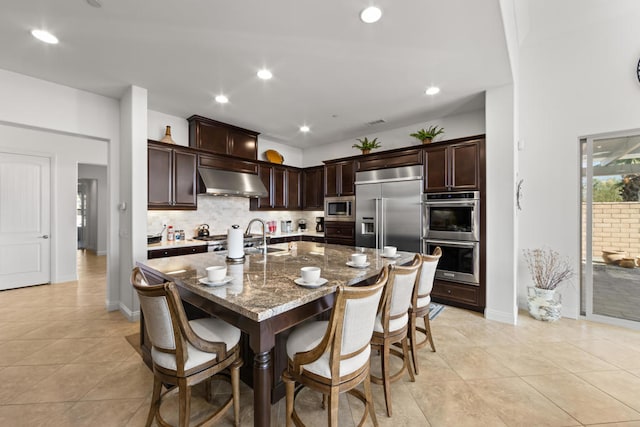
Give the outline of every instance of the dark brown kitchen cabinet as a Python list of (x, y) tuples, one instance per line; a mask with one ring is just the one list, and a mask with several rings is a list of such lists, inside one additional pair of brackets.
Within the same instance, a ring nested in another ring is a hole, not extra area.
[(193, 254), (198, 253), (203, 253), (207, 252), (207, 245), (199, 245), (197, 246), (189, 246), (174, 248), (156, 249), (148, 250), (147, 258), (150, 259), (168, 257)]
[(325, 196), (327, 197), (346, 196), (355, 195), (355, 188), (354, 184), (355, 178), (355, 172), (356, 162), (352, 160), (347, 161), (333, 162), (326, 162), (324, 167), (325, 177)]
[(357, 161), (358, 163), (357, 171), (364, 171), (406, 166), (418, 165), (422, 164), (422, 150), (418, 148), (414, 149), (402, 149), (401, 151), (395, 150), (391, 152), (384, 152), (377, 154), (364, 156)]
[(279, 165), (273, 165), (260, 163), (258, 166), (258, 173), (268, 192), (268, 196), (250, 200), (250, 210), (301, 210), (300, 179), (301, 174), (299, 169), (291, 167)]
[(481, 312), (485, 305), (484, 298), (484, 290), (477, 286), (444, 281), (439, 280), (435, 280), (431, 295), (434, 301), (470, 309)]
[(425, 171), (424, 188), (425, 192), (439, 192), (469, 190), (480, 190), (480, 140), (441, 145), (437, 143), (424, 147), (424, 163)]
[(226, 155), (219, 155), (200, 152), (198, 155), (198, 166), (230, 171), (254, 174), (258, 174), (258, 165), (254, 162)]
[(333, 244), (338, 244), (351, 246), (355, 245), (355, 222), (335, 222), (327, 221), (325, 224), (325, 237), (326, 243)]
[(253, 160), (257, 160), (257, 140), (259, 133), (224, 123), (197, 115), (193, 115), (187, 119), (189, 122), (189, 146), (196, 148), (219, 154), (225, 154)]
[(197, 154), (191, 150), (167, 144), (149, 141), (148, 146), (148, 210), (197, 210), (196, 168)]
[(304, 210), (324, 210), (324, 167), (320, 166), (318, 167), (305, 168), (302, 173), (302, 206)]

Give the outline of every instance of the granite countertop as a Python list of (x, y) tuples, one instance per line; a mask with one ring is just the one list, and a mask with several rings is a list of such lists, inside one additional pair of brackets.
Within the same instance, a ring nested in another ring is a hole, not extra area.
[[(410, 262), (415, 254), (399, 251), (395, 259), (388, 259), (381, 256), (382, 250), (300, 241), (270, 245), (268, 254), (254, 254), (246, 256), (244, 263), (239, 264), (227, 263), (225, 255), (219, 255), (212, 252), (148, 260), (138, 264), (144, 269), (186, 288), (197, 294), (256, 321), (264, 320), (334, 292), (336, 287), (342, 284), (351, 285), (376, 277), (383, 266), (395, 262), (402, 264)], [(329, 280), (325, 285), (311, 289), (296, 285), (293, 280), (300, 276), (299, 271), (302, 266), (316, 266), (321, 268), (321, 277)], [(199, 279), (207, 277), (205, 268), (214, 265), (228, 265), (227, 275), (234, 279), (227, 284), (219, 287), (211, 287), (200, 283)], [(352, 253), (357, 252), (367, 253), (368, 268), (353, 268), (346, 265)]]
[(185, 247), (208, 245), (206, 241), (191, 239), (185, 239), (187, 240), (169, 241), (164, 240), (158, 243), (148, 244), (148, 250), (167, 249)]

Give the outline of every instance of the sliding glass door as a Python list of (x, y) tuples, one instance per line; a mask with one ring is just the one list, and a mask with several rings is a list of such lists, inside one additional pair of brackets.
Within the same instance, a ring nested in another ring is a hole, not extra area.
[(581, 194), (582, 262), (581, 281), (582, 311), (589, 319), (640, 328), (640, 131), (635, 132), (612, 134), (584, 138), (580, 141), (582, 158), (581, 181), (582, 185)]

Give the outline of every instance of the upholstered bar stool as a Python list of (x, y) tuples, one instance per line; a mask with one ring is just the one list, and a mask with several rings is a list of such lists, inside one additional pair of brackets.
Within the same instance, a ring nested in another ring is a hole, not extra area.
[[(412, 299), (412, 304), (409, 313), (409, 346), (415, 374), (419, 374), (419, 368), (417, 358), (417, 350), (425, 346), (428, 342), (433, 352), (436, 352), (431, 331), (429, 318), (431, 297), (430, 296), (433, 286), (437, 265), (442, 254), (441, 247), (436, 247), (431, 255), (422, 255), (422, 264), (414, 293)], [(417, 325), (417, 318), (422, 318), (424, 322), (424, 328)], [(417, 342), (417, 331), (426, 337), (422, 340)]]
[[(161, 427), (170, 425), (160, 416), (160, 408), (163, 398), (178, 393), (179, 426), (188, 426), (190, 419), (191, 387), (204, 381), (210, 381), (212, 377), (226, 369), (230, 371), (232, 390), (232, 396), (198, 425), (210, 425), (224, 416), (229, 407), (233, 404), (235, 425), (239, 426), (239, 369), (242, 365), (238, 343), (240, 339), (240, 330), (219, 319), (209, 318), (188, 321), (175, 284), (171, 282), (158, 285), (149, 285), (140, 269), (136, 268), (132, 271), (131, 282), (138, 294), (147, 330), (152, 346), (151, 352), (154, 376), (154, 383), (150, 409), (146, 423), (147, 427), (151, 425), (154, 418)], [(162, 393), (163, 384), (174, 385), (174, 387)], [(209, 383), (206, 390), (210, 390)]]
[[(363, 425), (370, 413), (374, 426), (378, 425), (373, 404), (370, 381), (370, 342), (380, 299), (388, 276), (386, 268), (381, 271), (374, 285), (357, 287), (343, 286), (338, 287), (330, 321), (317, 321), (304, 324), (295, 329), (288, 338), (286, 346), (288, 358), (288, 367), (281, 375), (286, 388), (286, 426), (304, 426), (303, 422), (295, 411), (295, 398), (303, 387), (307, 387), (323, 394), (323, 407), (328, 396), (328, 426), (338, 427), (338, 417), (339, 393), (348, 392), (365, 403), (365, 410), (359, 425)], [(363, 382), (364, 393), (354, 387)]]
[[(410, 366), (407, 339), (408, 323), (408, 313), (422, 257), (417, 253), (409, 266), (389, 265), (389, 277), (381, 303), (380, 310), (376, 318), (371, 344), (372, 348), (380, 351), (382, 377), (371, 376), (371, 381), (377, 384), (383, 384), (386, 407), (388, 417), (392, 415), (391, 392), (391, 383), (399, 379), (405, 371), (409, 372), (411, 381), (415, 381), (413, 371)], [(399, 357), (402, 361), (402, 366), (396, 373), (390, 374), (390, 354)], [(402, 349), (402, 353), (392, 346), (398, 342)]]

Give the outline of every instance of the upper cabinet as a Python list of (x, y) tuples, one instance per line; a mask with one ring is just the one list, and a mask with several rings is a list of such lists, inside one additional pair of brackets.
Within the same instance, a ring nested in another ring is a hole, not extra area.
[(300, 169), (292, 167), (280, 165), (273, 165), (266, 163), (260, 163), (258, 166), (258, 173), (269, 194), (264, 197), (251, 199), (250, 204), (250, 210), (301, 210), (301, 173)]
[(305, 168), (302, 173), (301, 186), (302, 188), (303, 210), (324, 210), (324, 167), (319, 166), (317, 167)]
[(466, 190), (480, 190), (480, 154), (482, 140), (478, 139), (459, 143), (443, 144), (436, 143), (424, 147), (424, 159), (425, 171), (424, 188), (425, 192), (440, 192)]
[(148, 209), (152, 210), (165, 209), (188, 210), (197, 210), (196, 166), (197, 154), (187, 148), (156, 142), (148, 141)]
[(397, 150), (375, 154), (371, 154), (364, 156), (357, 160), (358, 166), (356, 171), (365, 171), (382, 169), (396, 167), (418, 165), (422, 164), (422, 152), (420, 148), (415, 148), (413, 149), (402, 149), (401, 151)]
[(197, 115), (193, 115), (187, 119), (189, 122), (189, 146), (219, 154), (226, 154), (253, 160), (257, 160), (257, 138), (259, 133), (220, 122)]
[(355, 179), (355, 173), (356, 163), (353, 159), (348, 161), (325, 162), (324, 172), (325, 176), (325, 196), (327, 197), (346, 196), (355, 195), (355, 187), (354, 183)]

